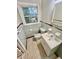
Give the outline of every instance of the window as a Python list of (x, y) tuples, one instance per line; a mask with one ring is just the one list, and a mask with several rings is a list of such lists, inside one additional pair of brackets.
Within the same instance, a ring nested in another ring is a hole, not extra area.
[(23, 7), (22, 10), (23, 8), (23, 12), (26, 24), (27, 23), (33, 23), (38, 22), (38, 17), (37, 19), (38, 14), (37, 7)]

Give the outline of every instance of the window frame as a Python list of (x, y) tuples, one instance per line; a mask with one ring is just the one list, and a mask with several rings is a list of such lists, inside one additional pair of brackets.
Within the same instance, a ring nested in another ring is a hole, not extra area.
[[(22, 2), (24, 3), (20, 2), (22, 3), (18, 2), (17, 8), (18, 8), (19, 13), (24, 25), (28, 25), (40, 23), (39, 16), (39, 9), (38, 5), (33, 3), (26, 3)], [(26, 7), (31, 7), (32, 6), (37, 7), (38, 9), (38, 13), (37, 17), (38, 21), (34, 23), (28, 23), (25, 21), (24, 12), (23, 14), (23, 9), (21, 8)]]

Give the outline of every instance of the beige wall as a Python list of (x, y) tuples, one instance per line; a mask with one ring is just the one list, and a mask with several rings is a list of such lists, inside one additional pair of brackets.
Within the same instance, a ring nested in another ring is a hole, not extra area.
[[(42, 20), (43, 21), (47, 23), (51, 24), (52, 20), (53, 19), (61, 20), (62, 18), (62, 2), (55, 5), (55, 1), (53, 0), (42, 0), (41, 3), (41, 8)], [(54, 11), (54, 5), (55, 7), (55, 12), (52, 11)], [(53, 13), (54, 13), (54, 18), (51, 17), (53, 17)]]
[(46, 22), (47, 23), (51, 23), (51, 18), (54, 5), (54, 0), (42, 0), (42, 8), (41, 6), (42, 12), (42, 21)]
[(20, 16), (18, 10), (17, 11), (17, 26), (21, 23), (22, 23), (21, 17)]
[(60, 28), (58, 29), (62, 29), (62, 2), (56, 4), (54, 9), (55, 11), (54, 16), (52, 20), (53, 20), (53, 23), (52, 23), (54, 26)]
[(62, 20), (62, 2), (59, 3), (55, 5), (55, 10), (54, 19), (58, 20)]

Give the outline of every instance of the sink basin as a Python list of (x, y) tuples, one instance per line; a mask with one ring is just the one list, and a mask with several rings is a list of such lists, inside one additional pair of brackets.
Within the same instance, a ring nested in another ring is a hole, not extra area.
[(41, 35), (43, 36), (42, 37), (41, 42), (43, 46), (45, 51), (46, 51), (47, 56), (48, 56), (55, 52), (57, 48), (61, 43), (61, 40), (55, 37), (55, 35), (50, 33), (51, 34), (45, 33)]

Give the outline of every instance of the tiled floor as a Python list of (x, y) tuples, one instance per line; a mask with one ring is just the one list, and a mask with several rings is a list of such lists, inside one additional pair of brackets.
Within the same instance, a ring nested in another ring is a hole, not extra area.
[(28, 40), (27, 38), (27, 48), (28, 54), (27, 55), (27, 59), (41, 59), (41, 58), (37, 45), (35, 41), (33, 41), (33, 38), (29, 38)]
[(35, 41), (34, 39), (33, 41), (33, 37), (28, 39), (27, 40), (27, 49), (24, 55), (23, 53), (23, 56), (18, 58), (19, 59), (56, 59), (57, 58), (55, 54), (52, 55), (48, 57), (45, 52), (42, 45), (41, 46), (40, 40)]
[(40, 42), (40, 40), (36, 41), (33, 41), (33, 38), (29, 38), (28, 40), (27, 38), (27, 48), (26, 55), (27, 53), (27, 58), (24, 59), (56, 59), (56, 55), (54, 54), (48, 57), (47, 57), (45, 52)]

